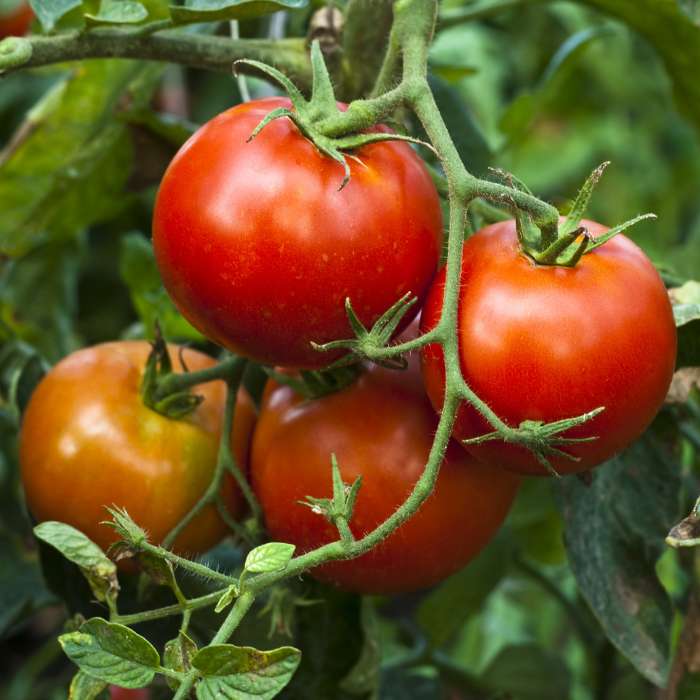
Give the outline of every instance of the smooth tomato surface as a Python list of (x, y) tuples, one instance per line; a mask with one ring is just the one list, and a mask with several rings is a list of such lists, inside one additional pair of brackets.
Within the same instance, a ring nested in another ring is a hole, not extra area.
[(0, 14), (0, 39), (9, 36), (22, 36), (26, 34), (34, 17), (34, 13), (29, 5), (25, 0), (17, 3), (16, 7), (8, 13)]
[[(324, 518), (298, 502), (308, 496), (331, 497), (331, 452), (336, 454), (344, 482), (352, 483), (358, 475), (363, 478), (350, 527), (358, 539), (379, 525), (405, 500), (424, 469), (436, 427), (436, 418), (422, 386), (417, 363), (407, 372), (399, 372), (373, 367), (353, 385), (338, 393), (307, 402), (287, 387), (270, 382), (266, 388), (251, 451), (251, 479), (263, 509), (268, 530), (273, 539), (296, 544), (298, 551), (307, 551), (339, 538), (336, 529)], [(479, 463), (451, 441), (434, 491), (422, 508), (387, 539), (358, 559), (327, 564), (312, 571), (313, 576), (347, 590), (363, 593), (392, 593), (416, 590), (434, 584), (464, 566), (486, 545), (505, 518), (520, 481), (514, 474)]]
[(321, 154), (286, 117), (267, 125), (252, 142), (246, 142), (257, 124), (274, 108), (291, 105), (285, 98), (270, 98), (236, 106), (207, 123), (183, 146), (166, 171), (157, 197), (153, 225), (153, 238), (157, 260), (166, 288), (185, 317), (211, 340), (257, 361), (291, 367), (322, 367), (338, 356), (312, 350), (310, 341), (321, 343), (352, 336), (343, 303), (349, 297), (360, 319), (369, 326), (408, 290), (422, 299), (435, 273), (440, 253), (442, 227), (438, 196), (424, 165), (407, 144), (395, 142), (373, 144), (357, 151), (362, 163), (349, 159), (352, 176), (346, 187), (338, 192), (343, 176), (342, 165)]
[[(670, 303), (661, 279), (646, 255), (629, 239), (620, 234), (583, 258), (574, 268), (538, 266), (519, 251), (514, 221), (506, 221), (482, 229), (468, 240), (464, 250), (458, 324), (462, 372), (471, 389), (513, 428), (525, 420), (553, 421), (579, 415), (604, 405), (605, 411), (591, 421), (567, 432), (564, 437), (598, 437), (595, 441), (561, 448), (580, 459), (577, 463), (557, 456), (550, 461), (561, 474), (583, 471), (601, 463), (628, 445), (643, 432), (660, 408), (672, 377), (676, 353), (676, 332)], [(534, 456), (522, 448), (495, 441), (468, 447), (469, 452), (482, 459), (526, 474), (546, 474)], [(444, 367), (441, 347), (430, 344), (422, 352), (423, 379), (434, 406), (440, 409), (444, 390)], [(493, 430), (471, 406), (461, 406), (453, 434), (457, 438), (475, 437)], [(440, 271), (422, 312), (422, 330), (433, 328), (441, 312), (445, 270)], [(582, 222), (595, 237), (608, 230), (604, 226), (590, 221)]]
[[(201, 496), (211, 479), (216, 462), (226, 389), (221, 380), (196, 387), (195, 392), (205, 397), (201, 405), (183, 420), (168, 419), (143, 405), (138, 391), (150, 345), (144, 341), (106, 343), (74, 352), (56, 365), (36, 387), (24, 416), (20, 436), (20, 461), (25, 492), (30, 511), (39, 520), (57, 520), (71, 524), (104, 548), (116, 540), (113, 529), (100, 523), (109, 517), (104, 507), (115, 505), (126, 509), (135, 522), (145, 529), (153, 542), (160, 542)], [(213, 506), (204, 510), (178, 537), (174, 549), (190, 554), (206, 551), (224, 536), (228, 530)], [(238, 398), (233, 437), (234, 451), (241, 465), (246, 465), (251, 432), (255, 417), (251, 399), (241, 391)], [(243, 509), (242, 497), (231, 478), (224, 482), (224, 496), (233, 516)], [(192, 372), (215, 364), (213, 358), (186, 348), (182, 357)], [(177, 346), (169, 346), (174, 368), (179, 366)]]

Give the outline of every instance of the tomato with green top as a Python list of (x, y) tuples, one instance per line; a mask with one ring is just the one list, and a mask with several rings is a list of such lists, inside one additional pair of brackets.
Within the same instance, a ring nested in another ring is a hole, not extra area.
[[(460, 282), (458, 321), (459, 354), (463, 376), (471, 388), (508, 426), (517, 427), (525, 420), (551, 422), (577, 416), (603, 406), (605, 410), (590, 421), (562, 433), (561, 438), (596, 438), (590, 441), (557, 446), (576, 460), (552, 454), (552, 466), (562, 474), (587, 470), (607, 460), (639, 436), (660, 409), (673, 375), (676, 353), (676, 331), (670, 302), (662, 280), (644, 252), (621, 233), (584, 256), (574, 267), (539, 266), (520, 250), (514, 221), (504, 221), (479, 230), (465, 244)], [(543, 475), (549, 473), (533, 454), (524, 448), (496, 440), (466, 447), (473, 456), (524, 474)], [(422, 350), (422, 369), (426, 388), (436, 410), (442, 405), (445, 378), (442, 347), (430, 344)], [(473, 407), (464, 404), (460, 407), (453, 435), (458, 440), (480, 436), (494, 430)], [(439, 272), (422, 311), (422, 330), (427, 331), (437, 324), (441, 312), (445, 270)], [(594, 238), (608, 230), (601, 224), (583, 220), (582, 224)]]
[[(441, 248), (442, 225), (438, 194), (424, 165), (410, 145), (397, 141), (368, 144), (347, 157), (352, 177), (342, 190), (343, 165), (322, 154), (287, 117), (273, 120), (250, 142), (250, 135), (265, 116), (278, 107), (292, 107), (289, 99), (276, 97), (243, 103), (221, 114), (202, 126), (174, 157), (161, 182), (154, 213), (153, 238), (156, 257), (166, 289), (184, 316), (209, 339), (262, 363), (300, 368), (319, 368), (333, 361), (339, 354), (316, 352), (311, 345), (353, 336), (343, 303), (349, 298), (360, 320), (368, 327), (396, 301), (409, 292), (422, 300), (436, 271)], [(403, 328), (415, 314), (414, 309), (404, 318)]]
[[(331, 454), (335, 453), (344, 483), (351, 484), (359, 477), (363, 478), (349, 526), (356, 538), (361, 538), (385, 521), (407, 498), (424, 471), (438, 422), (423, 389), (416, 361), (406, 372), (375, 367), (369, 369), (352, 385), (336, 393), (307, 401), (287, 387), (269, 381), (265, 391), (251, 451), (251, 477), (271, 538), (295, 544), (301, 554), (338, 539), (336, 528), (323, 516), (302, 503), (305, 497), (331, 498)], [(327, 563), (310, 571), (313, 576), (343, 589), (361, 593), (386, 594), (417, 590), (433, 585), (467, 564), (488, 542), (504, 520), (518, 488), (520, 478), (506, 471), (479, 463), (450, 440), (433, 492), (417, 512), (374, 548), (356, 559)]]
[[(192, 509), (210, 483), (215, 468), (225, 402), (224, 381), (208, 382), (192, 390), (205, 399), (193, 412), (180, 419), (167, 418), (144, 405), (140, 395), (140, 385), (150, 346), (146, 341), (120, 341), (81, 349), (64, 358), (43, 378), (32, 395), (22, 421), (20, 437), (21, 474), (29, 510), (38, 521), (55, 520), (75, 526), (104, 549), (116, 540), (115, 531), (103, 522), (108, 519), (107, 507), (124, 507), (135, 522), (147, 531), (152, 542), (158, 543)], [(206, 507), (179, 535), (173, 548), (190, 556), (208, 550), (228, 532), (214, 505)], [(232, 439), (234, 453), (244, 469), (256, 412), (249, 397), (243, 390), (238, 395)], [(214, 359), (197, 351), (168, 346), (175, 367), (179, 353), (191, 372), (214, 366)], [(231, 477), (224, 478), (222, 497), (233, 517), (243, 513), (243, 498)]]

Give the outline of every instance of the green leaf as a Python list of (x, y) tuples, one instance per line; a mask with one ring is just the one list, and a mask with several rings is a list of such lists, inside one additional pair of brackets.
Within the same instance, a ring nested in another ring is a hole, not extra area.
[[(163, 658), (163, 663), (164, 667), (178, 672), (187, 673), (192, 667), (192, 659), (198, 650), (196, 643), (186, 634), (180, 630), (177, 638), (170, 640), (165, 644)], [(176, 689), (179, 685), (178, 681), (166, 677), (166, 681), (171, 689)]]
[[(14, 538), (0, 532), (0, 637), (17, 622), (30, 616), (43, 606), (55, 600), (47, 589), (35, 555), (23, 550), (20, 538)], [(1, 515), (8, 516), (5, 509)]]
[(121, 276), (129, 290), (134, 307), (145, 328), (145, 334), (149, 337), (153, 337), (156, 320), (159, 323), (164, 334), (168, 339), (191, 340), (202, 340), (202, 336), (178, 312), (163, 287), (151, 244), (139, 233), (130, 233), (122, 239), (119, 266)]
[(59, 241), (40, 246), (19, 258), (9, 260), (0, 271), (0, 288), (4, 289), (0, 303), (0, 340), (18, 339), (29, 344), (51, 361), (56, 361), (77, 348), (78, 344), (74, 329), (78, 309), (77, 300), (78, 268), (83, 246), (80, 240), (70, 241)]
[(37, 525), (34, 529), (35, 536), (58, 550), (68, 559), (82, 568), (100, 570), (111, 573), (116, 571), (116, 566), (103, 552), (100, 548), (85, 535), (75, 528), (64, 523), (53, 521), (47, 521)]
[(338, 686), (339, 680), (347, 677), (358, 663), (364, 652), (363, 648), (367, 638), (361, 626), (362, 610), (360, 596), (346, 593), (309, 579), (303, 586), (303, 599), (316, 601), (314, 605), (296, 606), (290, 623), (295, 642), (303, 651), (301, 663), (290, 684), (284, 691), (285, 700), (309, 700), (313, 698), (332, 698), (336, 700), (353, 700), (353, 696), (340, 690)]
[(95, 678), (80, 670), (72, 679), (69, 690), (68, 700), (98, 700), (108, 685), (105, 681)]
[(560, 700), (570, 697), (570, 674), (560, 655), (533, 644), (519, 644), (504, 648), (488, 666), (480, 679), (487, 687), (498, 693), (504, 693), (513, 700)]
[(560, 505), (565, 520), (565, 542), (571, 567), (580, 590), (609, 639), (630, 661), (644, 677), (661, 687), (665, 685), (669, 664), (669, 652), (673, 612), (667, 594), (656, 577), (655, 564), (665, 549), (664, 539), (671, 526), (680, 519), (679, 507), (680, 469), (665, 453), (648, 430), (645, 435), (619, 456), (596, 469), (592, 485), (588, 487), (574, 477), (561, 479), (558, 485)]
[(506, 573), (511, 557), (511, 548), (508, 536), (500, 534), (469, 565), (449, 578), (428, 594), (421, 603), (417, 612), (417, 620), (433, 647), (441, 647), (450, 641), (460, 630), (466, 621), (480, 610), (488, 596)]
[(70, 73), (56, 84), (31, 111), (0, 159), (0, 254), (18, 256), (48, 241), (74, 238), (90, 225), (110, 219), (130, 201), (124, 191), (133, 163), (133, 149), (127, 125), (118, 118), (121, 103), (129, 102), (136, 108), (149, 102), (163, 68), (159, 66), (121, 60), (102, 60), (74, 64)]
[(692, 66), (700, 65), (700, 29), (680, 7), (676, 0), (578, 0), (578, 2), (605, 12), (621, 20), (638, 32), (652, 44), (659, 54), (673, 82), (675, 98), (680, 107), (694, 123), (700, 129), (700, 83), (697, 79)]
[(254, 696), (258, 700), (269, 700), (277, 695), (289, 682), (300, 662), (302, 652), (292, 647), (283, 647), (269, 651), (262, 651), (249, 647), (241, 647), (227, 645), (213, 645), (203, 649), (193, 657), (192, 664), (204, 677), (197, 687), (197, 700), (216, 700), (220, 698), (228, 698), (232, 700), (246, 700)]
[(28, 402), (35, 387), (49, 369), (49, 365), (39, 353), (31, 346), (21, 341), (13, 340), (11, 336), (5, 336), (2, 324), (0, 324), (0, 340), (2, 344), (0, 348), (0, 391), (5, 398), (5, 408), (13, 410), (18, 421)]
[(150, 684), (160, 663), (158, 652), (146, 639), (127, 627), (106, 621), (100, 618), (92, 618), (83, 624), (79, 631), (62, 635), (59, 639), (65, 653), (81, 670), (98, 679), (127, 688), (139, 688)]
[(53, 521), (47, 521), (38, 525), (34, 529), (34, 533), (37, 538), (57, 549), (65, 558), (79, 566), (89, 583), (96, 597), (102, 601), (110, 599), (115, 599), (119, 588), (116, 575), (116, 565), (102, 551), (97, 545), (81, 532), (71, 526), (64, 523)]
[(291, 544), (275, 542), (270, 542), (257, 547), (249, 552), (245, 561), (244, 568), (247, 572), (254, 573), (262, 573), (282, 570), (286, 568), (293, 555), (295, 550), (295, 546)]
[(82, 6), (82, 0), (31, 0), (30, 3), (43, 28), (47, 32), (52, 31), (60, 20), (71, 11)]
[(691, 280), (681, 286), (669, 290), (669, 294), (672, 301), (675, 324), (678, 329), (677, 367), (692, 367), (700, 365), (700, 282)]
[(144, 5), (133, 0), (101, 0), (99, 6), (98, 12), (94, 14), (86, 12), (85, 17), (87, 24), (95, 26), (117, 24), (137, 24), (147, 19), (149, 14), (148, 11)]
[(208, 22), (212, 21), (249, 19), (283, 10), (301, 9), (308, 5), (308, 0), (185, 0), (183, 5), (171, 5), (170, 10), (172, 19), (176, 23)]

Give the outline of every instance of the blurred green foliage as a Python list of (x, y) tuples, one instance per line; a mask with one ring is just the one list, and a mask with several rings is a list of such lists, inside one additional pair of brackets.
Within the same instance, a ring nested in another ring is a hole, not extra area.
[[(646, 700), (666, 678), (689, 590), (689, 556), (662, 548), (665, 532), (687, 511), (698, 486), (694, 413), (675, 406), (660, 417), (645, 441), (599, 472), (590, 488), (572, 478), (555, 485), (541, 479), (526, 482), (504, 530), (473, 564), (430, 592), (395, 599), (362, 601), (312, 583), (290, 582), (279, 607), (304, 655), (298, 674), (281, 698), (498, 698), (516, 700)], [(85, 596), (75, 569), (42, 550), (43, 578), (22, 505), (14, 437), (26, 398), (46, 367), (80, 345), (150, 333), (158, 317), (169, 339), (201, 343), (201, 337), (178, 315), (159, 283), (148, 240), (154, 190), (170, 157), (192, 128), (241, 99), (233, 78), (128, 61), (102, 60), (54, 67), (3, 77), (0, 88), (0, 264), (0, 633), (6, 640), (0, 660), (0, 696), (13, 700), (63, 698), (72, 671), (50, 640), (66, 619), (58, 597), (71, 615)], [(594, 195), (589, 217), (613, 225), (645, 211), (656, 212), (658, 221), (640, 223), (629, 234), (675, 282), (700, 276), (700, 27), (700, 3), (689, 0), (591, 0), (584, 2), (443, 1), (444, 17), (431, 52), (432, 86), (465, 164), (481, 176), (494, 166), (513, 172), (537, 193), (564, 209), (590, 171), (603, 160), (613, 161)], [(241, 24), (242, 36), (303, 35), (316, 2), (281, 19), (255, 19)], [(236, 631), (239, 641), (267, 648), (290, 641), (259, 609)], [(44, 22), (71, 22), (78, 2), (55, 2), (55, 13)], [(161, 645), (176, 633), (166, 622), (140, 630)], [(208, 612), (195, 616), (193, 631), (206, 639), (214, 623)], [(225, 567), (241, 553), (220, 546), (209, 557)], [(255, 97), (275, 92), (266, 82), (248, 79)], [(137, 584), (125, 581), (123, 597), (137, 608)], [(203, 581), (186, 581), (187, 594), (207, 592)], [(475, 20), (458, 22), (455, 17), (486, 8)], [(157, 2), (145, 4), (154, 18), (164, 11)], [(697, 340), (698, 329), (691, 323), (686, 330)], [(694, 698), (690, 679), (682, 692)]]

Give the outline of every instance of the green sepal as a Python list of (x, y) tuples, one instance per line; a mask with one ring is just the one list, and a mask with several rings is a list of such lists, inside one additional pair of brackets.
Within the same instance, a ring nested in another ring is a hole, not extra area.
[[(144, 405), (162, 415), (175, 420), (181, 419), (192, 413), (204, 400), (203, 396), (194, 394), (189, 391), (181, 391), (164, 396), (159, 396), (159, 390), (160, 382), (172, 372), (172, 363), (168, 349), (157, 322), (155, 326), (155, 337), (152, 343), (152, 349), (148, 357), (141, 382), (140, 393)], [(184, 361), (181, 354), (180, 361), (185, 369)]]
[(355, 362), (346, 366), (310, 371), (301, 370), (298, 374), (286, 374), (267, 367), (261, 367), (267, 376), (278, 384), (291, 387), (296, 393), (309, 400), (320, 398), (339, 391), (353, 384), (362, 370), (360, 366)]
[(326, 352), (343, 349), (350, 352), (329, 366), (330, 369), (346, 366), (364, 360), (368, 360), (385, 367), (392, 369), (404, 369), (408, 366), (406, 359), (402, 356), (377, 358), (375, 351), (385, 349), (389, 345), (396, 330), (407, 312), (417, 301), (417, 297), (413, 296), (411, 292), (407, 292), (380, 316), (369, 331), (365, 327), (358, 318), (352, 306), (350, 299), (346, 297), (345, 306), (351, 328), (355, 334), (354, 338), (333, 341), (322, 344), (312, 343), (312, 347), (319, 352)]
[(363, 163), (353, 152), (369, 144), (394, 140), (418, 144), (434, 150), (431, 145), (413, 137), (395, 133), (374, 132), (337, 135), (326, 131), (326, 125), (340, 114), (329, 73), (318, 40), (314, 40), (311, 45), (312, 85), (311, 99), (307, 100), (289, 78), (275, 68), (255, 60), (243, 59), (234, 62), (234, 73), (240, 65), (249, 66), (261, 72), (282, 86), (287, 93), (292, 103), (293, 109), (283, 107), (272, 110), (255, 128), (248, 140), (255, 138), (261, 131), (274, 120), (285, 117), (290, 119), (297, 127), (303, 136), (311, 142), (321, 154), (337, 162), (343, 169), (343, 177), (337, 190), (342, 190), (352, 177), (348, 158)]
[(591, 411), (572, 418), (564, 419), (547, 423), (540, 421), (523, 421), (517, 429), (512, 429), (508, 432), (495, 431), (479, 436), (462, 440), (462, 444), (466, 446), (477, 445), (487, 442), (497, 440), (520, 445), (531, 451), (546, 470), (553, 476), (560, 476), (549, 461), (549, 457), (555, 456), (563, 458), (576, 463), (581, 460), (559, 448), (565, 446), (591, 442), (597, 440), (597, 436), (578, 438), (568, 438), (561, 435), (565, 431), (588, 422), (606, 409), (599, 407)]
[(570, 234), (579, 228), (582, 219), (584, 215), (595, 187), (605, 171), (610, 164), (610, 161), (605, 161), (598, 166), (588, 177), (579, 191), (568, 215), (565, 221), (560, 227), (560, 235), (565, 235)]
[(314, 512), (325, 517), (334, 525), (342, 517), (348, 524), (352, 517), (358, 493), (362, 483), (362, 476), (358, 476), (351, 484), (346, 484), (342, 478), (336, 456), (333, 452), (331, 456), (332, 484), (333, 493), (331, 498), (319, 498), (308, 496), (299, 503), (308, 507)]

